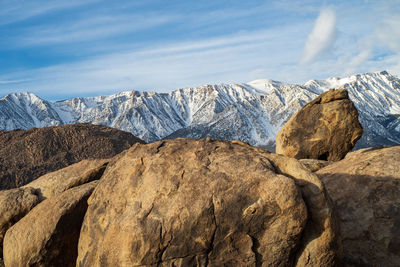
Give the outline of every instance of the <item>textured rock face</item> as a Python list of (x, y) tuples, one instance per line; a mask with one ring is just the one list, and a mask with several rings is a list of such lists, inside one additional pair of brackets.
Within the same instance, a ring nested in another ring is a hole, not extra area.
[(355, 145), (358, 139), (361, 138), (363, 131), (362, 127), (358, 120), (358, 113), (353, 103), (349, 100), (347, 91), (343, 89), (334, 90), (332, 89), (320, 95), (315, 99), (306, 105), (294, 115), (291, 118), (278, 133), (276, 139), (276, 152), (291, 157), (299, 159), (307, 158), (334, 161), (341, 160)]
[(332, 214), (323, 186), (319, 179), (296, 160), (273, 154), (261, 149), (250, 147), (239, 142), (233, 143), (206, 139), (200, 140), (178, 139), (159, 142), (147, 145), (135, 145), (115, 158), (108, 166), (98, 186), (88, 201), (89, 205), (82, 228), (79, 242), (77, 266), (139, 266), (143, 265), (178, 266), (286, 266), (290, 265), (305, 266), (333, 266), (340, 255), (335, 219)]
[(99, 179), (103, 173), (109, 160), (103, 160), (84, 160), (60, 170), (47, 174), (20, 188), (0, 191), (0, 259), (2, 256), (2, 247), (4, 235), (8, 229), (23, 217), (36, 205), (45, 199), (54, 197), (71, 188)]
[(340, 220), (343, 243), (344, 263), (350, 266), (400, 266), (400, 145), (391, 148), (375, 149), (366, 149), (350, 153), (341, 161), (321, 169), (317, 173), (325, 184), (328, 192), (335, 202)]
[(323, 160), (309, 159), (300, 159), (299, 161), (308, 169), (312, 172), (315, 172), (322, 168), (323, 168), (333, 163), (333, 162)]
[(39, 197), (33, 188), (19, 188), (15, 189), (0, 191), (0, 258), (2, 258), (2, 251), (3, 239), (6, 232), (9, 228), (29, 212), (34, 206), (40, 202)]
[(21, 267), (24, 266), (75, 266), (77, 254), (77, 247), (80, 229), (87, 207), (87, 199), (99, 181), (93, 181), (93, 182), (67, 190), (62, 194), (44, 201), (39, 204), (17, 223), (8, 230), (4, 239), (4, 260), (5, 266)]
[(23, 187), (23, 188), (27, 187), (34, 188), (41, 199), (45, 199), (53, 197), (60, 194), (65, 191), (71, 188), (96, 180), (100, 179), (110, 159), (100, 159), (98, 160), (84, 160), (78, 163), (69, 166), (60, 170), (46, 174), (42, 176)]
[(144, 142), (129, 133), (103, 126), (84, 124), (75, 124), (66, 126), (50, 127), (38, 129), (22, 130), (17, 130), (0, 133), (0, 189), (8, 189), (22, 186), (45, 174), (46, 173), (60, 169), (84, 159), (97, 159), (110, 158), (128, 148), (133, 144), (137, 142), (143, 143)]

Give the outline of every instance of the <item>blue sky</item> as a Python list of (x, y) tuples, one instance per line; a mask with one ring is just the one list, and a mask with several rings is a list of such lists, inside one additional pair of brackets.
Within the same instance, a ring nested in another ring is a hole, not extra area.
[(393, 74), (400, 75), (400, 5), (398, 0), (377, 1), (299, 1), (226, 1), (140, 0), (118, 1), (81, 0), (58, 1), (36, 0), (0, 0), (0, 96), (19, 91), (29, 91), (47, 99), (55, 100), (78, 96), (88, 96), (103, 95), (130, 90), (165, 92), (175, 89), (206, 84), (238, 82), (246, 82), (256, 79), (271, 79), (294, 83), (301, 83), (314, 78), (319, 79), (334, 76), (342, 77), (357, 73), (387, 70)]

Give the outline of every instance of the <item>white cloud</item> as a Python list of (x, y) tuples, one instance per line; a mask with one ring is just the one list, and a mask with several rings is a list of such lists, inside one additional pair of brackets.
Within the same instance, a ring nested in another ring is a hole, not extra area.
[[(2, 79), (18, 79), (29, 77), (31, 81), (14, 85), (26, 90), (41, 95), (45, 94), (55, 98), (68, 94), (72, 96), (105, 94), (134, 89), (139, 90), (152, 90), (163, 92), (182, 87), (200, 85), (206, 83), (235, 82), (246, 82), (255, 78), (252, 72), (255, 69), (265, 69), (265, 75), (275, 79), (280, 79), (281, 70), (276, 68), (279, 62), (289, 65), (294, 65), (300, 56), (301, 50), (297, 49), (302, 43), (302, 33), (306, 28), (306, 24), (299, 24), (295, 27), (289, 25), (285, 28), (278, 28), (262, 31), (246, 33), (181, 43), (178, 42), (148, 47), (139, 51), (134, 49), (111, 54), (99, 55), (87, 60), (44, 68), (10, 73)], [(0, 92), (5, 90), (10, 87), (0, 85)], [(282, 50), (291, 52), (282, 54)], [(54, 92), (54, 85), (58, 87)]]
[(18, 84), (19, 83), (27, 82), (30, 81), (26, 79), (24, 80), (4, 80), (0, 79), (0, 85)]
[(347, 76), (352, 75), (358, 72), (363, 65), (365, 65), (368, 60), (370, 60), (373, 54), (373, 43), (370, 38), (366, 38), (354, 45), (355, 46), (352, 50), (348, 45), (345, 49), (349, 50), (346, 55), (338, 59), (338, 65), (343, 66), (343, 72), (341, 73), (343, 76)]
[[(400, 28), (398, 15), (390, 16), (391, 12), (374, 8), (365, 8), (362, 13), (359, 6), (350, 6), (343, 2), (341, 7), (339, 3), (335, 8), (339, 19), (336, 24), (336, 14), (332, 8), (324, 8), (315, 22), (314, 28), (310, 34), (313, 21), (302, 17), (293, 23), (276, 24), (264, 30), (242, 31), (230, 34), (202, 37), (188, 41), (170, 39), (159, 42), (136, 43), (136, 40), (125, 42), (109, 42), (104, 51), (89, 54), (70, 62), (46, 67), (9, 72), (3, 71), (0, 76), (0, 96), (17, 90), (29, 91), (53, 100), (68, 97), (108, 94), (129, 90), (149, 90), (164, 92), (183, 87), (224, 82), (247, 82), (251, 80), (265, 78), (292, 83), (301, 83), (307, 80), (384, 70), (400, 72)], [(100, 12), (93, 16), (77, 16), (78, 20), (72, 20), (64, 24), (64, 20), (55, 25), (32, 25), (26, 35), (20, 37), (21, 42), (30, 45), (69, 43), (64, 49), (75, 49), (86, 50), (82, 54), (99, 48), (93, 44), (74, 46), (70, 43), (82, 40), (95, 40), (105, 36), (112, 37), (115, 31), (119, 34), (130, 33), (134, 36), (136, 30), (149, 28), (171, 21), (188, 20), (183, 14), (167, 14), (154, 21), (152, 16), (129, 18), (120, 13), (119, 17), (111, 19)], [(196, 27), (207, 28), (209, 22), (216, 13), (212, 13), (205, 16)], [(315, 5), (313, 10), (306, 14), (314, 13), (319, 7)], [(102, 31), (90, 31), (100, 27)], [(303, 63), (314, 63), (298, 65), (299, 60)], [(292, 1), (286, 1), (289, 7)], [(134, 21), (142, 22), (135, 25)]]
[(317, 58), (321, 54), (328, 50), (332, 46), (335, 41), (336, 33), (336, 16), (335, 11), (331, 8), (326, 7), (322, 9), (315, 23), (312, 32), (308, 36), (304, 49), (301, 61), (302, 64), (306, 64), (311, 62)]
[(377, 33), (378, 37), (384, 45), (388, 46), (390, 50), (393, 54), (387, 59), (392, 61), (392, 65), (387, 69), (390, 71), (400, 75), (400, 18), (398, 15), (394, 16), (395, 15), (391, 15), (385, 17), (381, 26), (377, 29)]
[(389, 16), (385, 17), (382, 24), (377, 30), (377, 34), (383, 43), (387, 45), (390, 49), (398, 53), (400, 53), (400, 18), (397, 14), (397, 16)]
[[(356, 40), (352, 40), (357, 49), (344, 58), (341, 63), (343, 64), (344, 68), (343, 75), (347, 75), (354, 74), (361, 71), (373, 71), (388, 70), (393, 74), (400, 74), (400, 18), (396, 9), (396, 5), (392, 5), (387, 2), (387, 6), (381, 7), (380, 11), (381, 15), (376, 18), (371, 17), (368, 19), (374, 21), (368, 34), (363, 35), (362, 39)], [(341, 48), (349, 51), (350, 44)]]
[(1, 2), (0, 17), (0, 25), (5, 25), (29, 19), (33, 17), (42, 15), (54, 11), (61, 10), (86, 5), (94, 2), (98, 0), (68, 0), (70, 1), (58, 0), (51, 1), (41, 0), (34, 1), (24, 0), (17, 1), (11, 0), (5, 0)]
[(82, 18), (75, 21), (70, 21), (53, 25), (44, 25), (27, 28), (23, 36), (19, 37), (19, 46), (43, 45), (74, 43), (92, 40), (100, 40), (123, 34), (132, 33), (139, 30), (148, 29), (163, 24), (168, 23), (176, 19), (176, 17), (157, 14), (134, 16), (129, 16), (125, 14), (122, 14), (117, 17), (111, 16), (99, 15), (86, 18)]

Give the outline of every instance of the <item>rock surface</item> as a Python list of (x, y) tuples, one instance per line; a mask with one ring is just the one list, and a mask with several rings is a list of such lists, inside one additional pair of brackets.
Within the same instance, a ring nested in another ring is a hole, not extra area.
[(194, 265), (201, 266), (333, 266), (340, 255), (340, 246), (337, 225), (322, 183), (319, 179), (296, 160), (275, 154), (237, 142), (233, 143), (206, 139), (199, 140), (177, 139), (142, 145), (137, 144), (119, 155), (109, 164), (99, 184), (88, 201), (89, 207), (84, 220), (79, 241), (77, 266), (190, 266)]
[(66, 191), (58, 196), (45, 200), (39, 204), (17, 223), (8, 230), (4, 239), (4, 262), (6, 267), (45, 266), (75, 266), (79, 234), (84, 216), (87, 209), (87, 200), (98, 182), (93, 180), (93, 182), (76, 187)]
[(306, 105), (294, 115), (290, 119), (282, 128), (278, 133), (276, 139), (276, 153), (299, 159), (307, 158), (334, 161), (338, 161), (344, 158), (347, 153), (354, 147), (357, 141), (362, 135), (363, 129), (358, 119), (358, 112), (353, 103), (349, 100), (347, 91), (343, 89), (334, 90), (333, 89), (323, 93)]
[(45, 199), (56, 196), (69, 189), (96, 180), (100, 179), (110, 159), (100, 159), (98, 160), (85, 160), (62, 169), (51, 173), (49, 173), (20, 188), (0, 191), (0, 258), (2, 258), (2, 249), (3, 239), (6, 231), (20, 219), (26, 215), (32, 208)]
[(323, 168), (333, 163), (333, 162), (323, 160), (311, 159), (300, 159), (299, 161), (308, 169), (312, 172), (315, 172), (322, 168)]
[(18, 221), (24, 216), (36, 205), (40, 202), (39, 196), (38, 196), (33, 188), (18, 188), (15, 189), (0, 191), (0, 258), (2, 258), (2, 253), (3, 239), (6, 232), (10, 227)]
[(0, 133), (0, 190), (14, 188), (24, 185), (49, 172), (57, 170), (85, 159), (97, 159), (110, 158), (128, 148), (136, 142), (143, 143), (143, 141), (126, 132), (103, 126), (84, 124), (77, 124), (73, 125), (61, 126), (26, 130), (16, 130)]
[(53, 197), (60, 194), (65, 191), (71, 188), (96, 180), (100, 179), (110, 159), (99, 159), (97, 160), (84, 160), (78, 163), (76, 163), (65, 168), (44, 175), (24, 186), (22, 188), (28, 187), (36, 189), (37, 194), (40, 196), (41, 200)]
[(344, 263), (349, 266), (400, 266), (400, 146), (390, 147), (391, 148), (373, 149), (366, 149), (350, 153), (341, 161), (328, 166), (318, 171), (318, 175), (324, 182), (329, 194), (335, 202), (340, 220), (343, 243)]

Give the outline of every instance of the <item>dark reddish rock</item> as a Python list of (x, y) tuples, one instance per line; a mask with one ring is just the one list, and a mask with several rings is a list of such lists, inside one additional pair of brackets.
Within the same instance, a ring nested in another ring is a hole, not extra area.
[(143, 141), (126, 132), (104, 126), (85, 124), (69, 125), (26, 130), (15, 130), (0, 133), (0, 190), (19, 187), (28, 183), (45, 174), (62, 168), (85, 159), (99, 159), (110, 158), (121, 152), (137, 142), (144, 143)]

